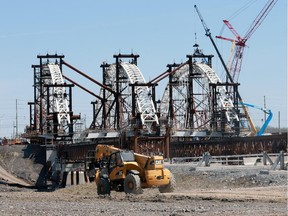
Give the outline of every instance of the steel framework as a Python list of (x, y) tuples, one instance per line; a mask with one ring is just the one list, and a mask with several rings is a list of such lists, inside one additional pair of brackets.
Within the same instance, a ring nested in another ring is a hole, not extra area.
[[(216, 136), (224, 136), (225, 133), (233, 133), (239, 135), (239, 114), (237, 98), (235, 94), (237, 90), (237, 84), (223, 83), (212, 68), (212, 55), (205, 55), (197, 48), (193, 55), (186, 55), (189, 59), (186, 63), (180, 64), (167, 65), (168, 67), (169, 81), (165, 89), (159, 109), (161, 122), (165, 122), (165, 118), (167, 120), (175, 136), (208, 136), (213, 132), (219, 132)], [(231, 96), (226, 90), (227, 86), (235, 86)], [(201, 62), (196, 61), (200, 58)], [(177, 68), (173, 70), (172, 68)]]
[[(107, 64), (103, 63), (101, 67), (103, 68), (103, 84), (113, 90), (109, 92), (106, 88), (101, 88), (100, 91), (99, 96), (103, 98), (104, 103), (100, 103), (99, 100), (95, 102), (95, 116), (92, 127), (93, 128), (115, 130), (130, 130), (131, 126), (132, 125), (140, 127), (143, 133), (152, 134), (154, 131), (153, 127), (159, 125), (158, 117), (156, 112), (155, 105), (150, 87), (146, 82), (140, 70), (137, 66), (137, 61), (138, 55), (126, 55), (120, 54), (114, 56), (116, 59), (116, 63), (112, 64)], [(120, 58), (132, 58), (131, 63), (127, 62), (122, 62)]]
[[(192, 55), (187, 55), (188, 60), (181, 64), (167, 64), (168, 70), (149, 82), (146, 82), (140, 70), (137, 66), (139, 55), (131, 54), (122, 54), (114, 55), (115, 63), (109, 64), (105, 62), (101, 65), (103, 78), (102, 83), (90, 77), (63, 60), (64, 56), (52, 55), (40, 56), (40, 65), (32, 66), (34, 70), (34, 91), (35, 99), (34, 103), (30, 103), (31, 120), (30, 127), (34, 133), (62, 140), (71, 139), (74, 134), (73, 129), (73, 121), (78, 118), (72, 115), (72, 88), (74, 84), (94, 96), (97, 100), (90, 102), (93, 106), (93, 120), (89, 129), (78, 141), (86, 137), (90, 143), (106, 139), (116, 139), (124, 147), (131, 148), (138, 152), (161, 152), (169, 157), (170, 143), (174, 140), (179, 138), (192, 139), (205, 139), (213, 137), (238, 136), (240, 132), (239, 120), (243, 117), (238, 110), (237, 84), (231, 83), (223, 83), (212, 68), (212, 61), (213, 55), (204, 55), (197, 45)], [(63, 64), (100, 86), (99, 94), (90, 91), (76, 82), (63, 75), (62, 70)], [(156, 103), (155, 93), (158, 83), (168, 76), (168, 83), (163, 94), (162, 100)], [(229, 93), (225, 90), (232, 85), (235, 91)], [(64, 79), (72, 83), (67, 85)], [(57, 59), (53, 64), (50, 59)]]
[[(39, 55), (36, 57), (40, 59), (40, 65), (32, 65), (34, 72), (34, 102), (29, 102), (30, 110), (30, 124), (27, 130), (30, 139), (45, 139), (45, 142), (52, 142), (52, 140), (61, 140), (66, 142), (70, 142), (73, 135), (73, 120), (81, 118), (78, 116), (73, 116), (72, 107), (72, 90), (73, 84), (66, 84), (66, 83), (62, 75), (62, 66), (61, 62), (65, 55), (48, 55)], [(56, 61), (52, 64), (51, 59)]]

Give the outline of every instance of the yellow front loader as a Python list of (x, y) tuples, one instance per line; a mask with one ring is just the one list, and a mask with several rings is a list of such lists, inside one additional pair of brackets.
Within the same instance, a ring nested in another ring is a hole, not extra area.
[(164, 168), (164, 163), (163, 156), (148, 156), (135, 153), (129, 150), (123, 150), (112, 146), (99, 144), (96, 148), (95, 158), (98, 169), (96, 170), (95, 180), (97, 187), (97, 193), (100, 195), (110, 194), (110, 190), (125, 191), (125, 193), (129, 193), (138, 194), (142, 192), (142, 188), (158, 187), (161, 193), (172, 192), (176, 185), (175, 179), (174, 179), (172, 174), (169, 170)]

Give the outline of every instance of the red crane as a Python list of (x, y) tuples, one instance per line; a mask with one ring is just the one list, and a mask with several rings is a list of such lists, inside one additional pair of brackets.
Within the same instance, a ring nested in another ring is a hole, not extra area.
[(243, 57), (244, 48), (246, 47), (246, 43), (247, 41), (257, 29), (261, 24), (271, 10), (278, 0), (268, 0), (268, 1), (264, 7), (260, 12), (253, 22), (252, 24), (243, 38), (241, 37), (229, 22), (228, 20), (223, 20), (224, 24), (229, 28), (234, 35), (236, 39), (232, 39), (220, 36), (216, 36), (216, 38), (221, 38), (219, 39), (227, 40), (231, 42), (235, 42), (236, 48), (234, 56), (232, 61), (231, 66), (229, 69), (230, 74), (233, 79), (233, 82), (237, 82), (240, 74)]

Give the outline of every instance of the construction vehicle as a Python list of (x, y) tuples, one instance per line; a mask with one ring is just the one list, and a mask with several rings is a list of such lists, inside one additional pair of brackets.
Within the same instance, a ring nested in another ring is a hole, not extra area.
[(109, 195), (111, 190), (124, 191), (128, 194), (141, 194), (144, 188), (158, 187), (161, 193), (173, 192), (176, 185), (175, 179), (170, 171), (164, 168), (164, 161), (163, 156), (148, 156), (136, 153), (131, 150), (124, 150), (108, 145), (97, 144), (95, 155), (96, 166), (95, 183), (96, 181), (98, 195)]

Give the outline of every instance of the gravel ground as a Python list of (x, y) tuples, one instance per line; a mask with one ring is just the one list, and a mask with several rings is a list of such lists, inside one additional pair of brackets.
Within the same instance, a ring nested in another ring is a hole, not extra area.
[(184, 216), (193, 215), (252, 215), (256, 216), (269, 215), (287, 215), (287, 190), (286, 186), (271, 186), (268, 188), (259, 188), (224, 190), (203, 189), (191, 190), (187, 190), (181, 193), (160, 194), (157, 189), (145, 189), (143, 194), (135, 196), (128, 196), (123, 193), (112, 192), (110, 197), (97, 197), (94, 183), (85, 185), (80, 185), (58, 190), (53, 192), (38, 192), (29, 190), (13, 191), (9, 189), (5, 192), (0, 192), (1, 205), (0, 215), (116, 215), (143, 215), (141, 216), (164, 215)]
[[(16, 187), (11, 187), (0, 181), (0, 215), (112, 215), (117, 216), (124, 215), (132, 216), (136, 215), (147, 216), (162, 215), (177, 216), (200, 215), (251, 215), (255, 216), (270, 215), (287, 215), (287, 171), (272, 171), (267, 169), (270, 167), (252, 166), (234, 166), (194, 167), (190, 165), (166, 165), (174, 174), (177, 184), (175, 193), (160, 194), (157, 188), (149, 189), (145, 189), (142, 195), (127, 195), (124, 193), (112, 191), (111, 196), (104, 197), (96, 195), (96, 187), (94, 183), (82, 185), (77, 185), (48, 192)], [(14, 166), (6, 164), (5, 168), (14, 167), (14, 172), (17, 173), (15, 169), (18, 165)], [(31, 171), (29, 167), (27, 172), (27, 176), (31, 176)], [(3, 160), (0, 153), (0, 165)]]

